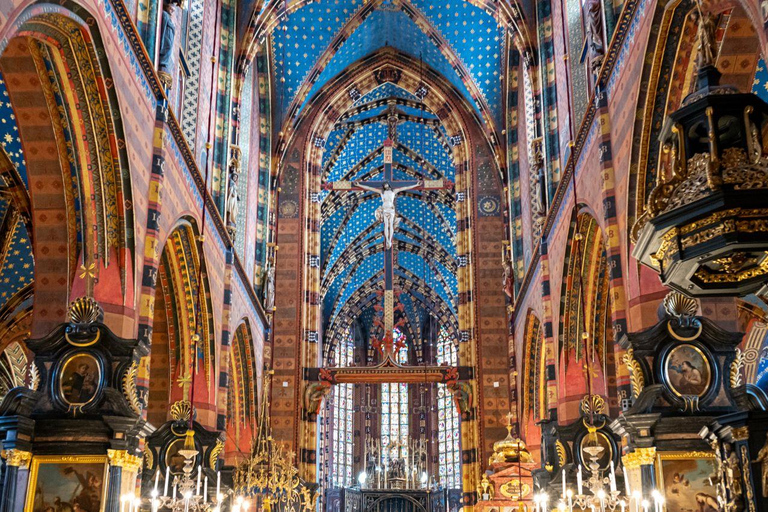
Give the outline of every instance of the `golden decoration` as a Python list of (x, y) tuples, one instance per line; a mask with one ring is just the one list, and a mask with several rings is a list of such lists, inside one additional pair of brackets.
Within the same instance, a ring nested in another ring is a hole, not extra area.
[(585, 415), (598, 414), (604, 414), (606, 410), (606, 406), (605, 399), (599, 395), (593, 394), (584, 396), (581, 402), (580, 407), (582, 411)]
[(695, 316), (698, 308), (698, 304), (696, 300), (676, 291), (673, 291), (666, 295), (663, 301), (664, 308), (668, 315), (675, 318), (687, 317), (691, 317)]
[(13, 466), (23, 468), (28, 468), (32, 458), (32, 454), (33, 453), (16, 449), (11, 449), (7, 450), (1, 450), (0, 455), (6, 462), (7, 466)]
[(756, 506), (755, 508), (754, 492), (751, 474), (751, 470), (749, 460), (749, 456), (746, 444), (742, 444), (740, 448), (741, 452), (741, 460), (745, 462), (742, 467), (747, 498), (748, 507), (750, 512), (755, 512)]
[(209, 458), (209, 467), (215, 470), (218, 459), (224, 448), (224, 443), (221, 439), (217, 439), (215, 446), (211, 450)]
[(749, 435), (749, 430), (747, 426), (738, 427), (733, 429), (731, 434), (735, 442), (736, 441), (744, 441), (748, 439)]
[(488, 496), (488, 500), (492, 500), (494, 497), (494, 488), (488, 478), (488, 474), (483, 474), (483, 476), (480, 485), (481, 489), (479, 494), (482, 496)]
[(87, 267), (84, 263), (79, 268), (81, 272), (80, 274), (80, 278), (83, 279), (87, 278), (92, 279), (96, 277), (96, 268), (95, 263), (91, 262)]
[(630, 469), (637, 468), (644, 465), (653, 465), (656, 457), (656, 447), (639, 448), (634, 448), (634, 451), (624, 455), (622, 461), (625, 467)]
[[(695, 272), (694, 276), (705, 283), (736, 283), (750, 280), (768, 275), (768, 257), (763, 257), (762, 261), (757, 265), (739, 271), (727, 272), (729, 271), (718, 272), (702, 266)], [(732, 260), (728, 265), (728, 268), (735, 268), (738, 264), (733, 262), (733, 258), (738, 254), (728, 258), (721, 258), (721, 260)]]
[(555, 444), (556, 454), (557, 454), (559, 466), (562, 467), (567, 463), (567, 452), (565, 447), (563, 443), (558, 439)]
[(507, 436), (502, 440), (496, 441), (493, 446), (494, 453), (489, 459), (489, 465), (513, 462), (520, 462), (525, 463), (532, 462), (533, 459), (529, 451), (527, 450), (525, 442), (518, 438), (513, 436), (512, 431), (512, 412), (507, 414)]
[(154, 466), (154, 453), (149, 446), (145, 446), (143, 453), (144, 469), (151, 470)]
[(36, 391), (38, 390), (40, 382), (40, 376), (39, 369), (34, 361), (30, 364), (29, 375), (30, 375), (29, 380), (29, 389)]
[(119, 450), (107, 449), (107, 457), (110, 465), (116, 467), (123, 467), (126, 471), (136, 473), (141, 466), (142, 459), (135, 455), (130, 454), (125, 450)]
[(629, 372), (633, 398), (637, 399), (644, 388), (645, 382), (644, 374), (640, 363), (635, 359), (633, 348), (629, 348), (624, 355), (622, 359)]
[(521, 482), (519, 479), (512, 479), (500, 486), (499, 490), (502, 495), (513, 500), (518, 500), (523, 498), (530, 494), (531, 490), (529, 485)]
[(730, 373), (729, 377), (731, 389), (737, 388), (743, 385), (743, 379), (742, 374), (744, 363), (744, 355), (740, 348), (736, 348), (734, 360), (730, 363)]
[(138, 367), (136, 361), (133, 361), (130, 367), (126, 371), (122, 379), (122, 389), (124, 397), (125, 397), (134, 413), (141, 415), (141, 404), (138, 398), (138, 395), (136, 383), (136, 378)]
[(70, 323), (79, 324), (90, 324), (98, 321), (103, 316), (103, 311), (100, 305), (91, 297), (81, 297), (70, 303), (68, 310), (68, 318)]
[(186, 400), (180, 400), (172, 404), (170, 409), (171, 417), (174, 421), (182, 421), (186, 422), (191, 418), (192, 410), (192, 405), (190, 401)]

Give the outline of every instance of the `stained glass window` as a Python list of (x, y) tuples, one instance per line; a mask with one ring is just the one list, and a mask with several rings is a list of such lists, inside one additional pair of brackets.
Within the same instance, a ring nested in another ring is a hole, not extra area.
[[(442, 485), (450, 489), (461, 489), (460, 430), (458, 413), (451, 394), (444, 384), (438, 383), (438, 417), (439, 479)], [(457, 346), (449, 336), (445, 328), (441, 328), (437, 342), (437, 364), (458, 365), (458, 353)]]
[[(332, 407), (330, 431), (332, 454), (330, 472), (330, 480), (332, 485), (336, 487), (347, 487), (353, 485), (353, 422), (354, 388), (352, 384), (340, 384), (333, 387), (331, 393)], [(352, 366), (355, 339), (348, 330), (335, 348), (333, 358), (334, 366)]]
[[(409, 425), (408, 420), (408, 385), (404, 383), (383, 383), (381, 390), (381, 435), (382, 453), (385, 459), (396, 454), (389, 451), (389, 447), (394, 444), (400, 444), (400, 455), (404, 457), (407, 453), (408, 429)], [(403, 346), (396, 354), (397, 363), (406, 364), (408, 360), (407, 346)], [(396, 347), (405, 337), (399, 329), (394, 329), (393, 334)]]

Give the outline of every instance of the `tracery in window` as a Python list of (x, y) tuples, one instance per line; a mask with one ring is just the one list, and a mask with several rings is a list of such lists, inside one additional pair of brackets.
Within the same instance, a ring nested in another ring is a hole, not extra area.
[[(408, 385), (404, 383), (383, 383), (381, 390), (381, 435), (382, 455), (385, 460), (398, 454), (403, 457), (407, 454), (408, 430), (409, 425), (408, 418)], [(400, 343), (404, 335), (399, 329), (394, 329), (393, 334), (395, 346), (401, 346), (396, 355), (396, 361), (401, 364), (406, 364), (408, 360), (407, 346)]]
[[(354, 388), (353, 384), (340, 384), (333, 387), (331, 393), (331, 409), (330, 426), (331, 447), (330, 482), (333, 487), (347, 487), (353, 485), (353, 450)], [(336, 346), (333, 357), (333, 363), (335, 367), (351, 366), (353, 360), (354, 346), (354, 339), (349, 329), (343, 338)]]
[[(439, 455), (438, 460), (439, 480), (442, 485), (450, 489), (461, 489), (461, 481), (460, 427), (458, 413), (451, 394), (444, 383), (438, 383), (438, 449)], [(457, 347), (443, 326), (438, 334), (437, 347), (437, 365), (457, 366), (458, 362), (458, 352)]]

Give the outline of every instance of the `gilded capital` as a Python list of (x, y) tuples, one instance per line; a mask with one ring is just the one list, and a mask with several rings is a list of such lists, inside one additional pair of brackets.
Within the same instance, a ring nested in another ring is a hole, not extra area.
[(644, 465), (653, 465), (656, 457), (656, 447), (649, 447), (647, 448), (635, 448), (634, 451), (623, 456), (622, 460), (625, 467), (630, 469), (637, 468)]
[(0, 451), (0, 456), (5, 460), (7, 465), (24, 468), (30, 467), (29, 466), (32, 456), (31, 452), (24, 451), (16, 449), (11, 449), (9, 450), (4, 450)]
[(142, 459), (137, 456), (129, 454), (126, 450), (116, 450), (108, 449), (107, 454), (110, 465), (112, 466), (125, 468), (128, 472), (137, 472), (141, 465)]

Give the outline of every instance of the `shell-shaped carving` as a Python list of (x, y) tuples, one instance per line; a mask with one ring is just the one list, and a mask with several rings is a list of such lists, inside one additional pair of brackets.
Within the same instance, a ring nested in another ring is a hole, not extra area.
[(103, 316), (103, 311), (99, 304), (92, 298), (88, 297), (81, 297), (70, 303), (68, 310), (68, 315), (70, 323), (79, 324), (90, 324), (100, 320)]
[(698, 308), (698, 304), (696, 300), (676, 291), (674, 291), (667, 294), (663, 301), (663, 305), (668, 315), (676, 318), (687, 317), (691, 317), (695, 316)]
[(586, 395), (582, 400), (581, 404), (581, 408), (582, 412), (586, 415), (595, 414), (604, 414), (606, 407), (605, 400), (602, 396), (593, 394), (591, 395)]
[(171, 405), (170, 411), (171, 416), (174, 421), (187, 421), (190, 419), (192, 412), (192, 405), (190, 401), (184, 400), (180, 400)]

